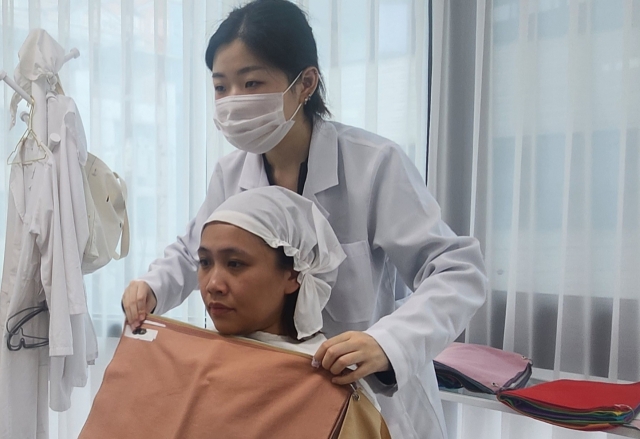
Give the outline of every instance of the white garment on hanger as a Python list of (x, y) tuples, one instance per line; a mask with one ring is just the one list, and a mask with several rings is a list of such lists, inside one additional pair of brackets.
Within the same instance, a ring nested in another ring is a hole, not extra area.
[(50, 92), (47, 96), (48, 130), (49, 136), (56, 134), (61, 139), (58, 145), (50, 145), (57, 167), (60, 210), (62, 217), (61, 230), (65, 256), (65, 271), (70, 283), (67, 295), (70, 310), (73, 339), (73, 355), (62, 357), (52, 357), (50, 368), (50, 388), (49, 405), (53, 410), (64, 411), (69, 409), (72, 387), (85, 387), (88, 377), (87, 364), (93, 364), (97, 356), (97, 340), (86, 306), (86, 296), (81, 269), (82, 258), (89, 235), (82, 171), (87, 159), (87, 149), (86, 138), (80, 116), (75, 103), (72, 98)]
[[(0, 439), (33, 438), (48, 438), (48, 407), (58, 411), (69, 409), (71, 389), (87, 383), (87, 364), (93, 362), (97, 355), (97, 342), (88, 313), (81, 264), (89, 233), (82, 175), (82, 169), (87, 157), (85, 136), (75, 103), (68, 97), (50, 94), (47, 102), (47, 138), (40, 139), (49, 146), (45, 159), (24, 165), (13, 165), (11, 171), (4, 267), (0, 293), (0, 332), (4, 336), (0, 348)], [(23, 349), (13, 352), (9, 351), (5, 342), (7, 318), (17, 312), (46, 301), (49, 313), (41, 313), (24, 325), (24, 334), (49, 338), (49, 348)], [(33, 146), (25, 145), (20, 153), (41, 156), (41, 151), (30, 152)], [(31, 60), (21, 49), (21, 64)], [(52, 37), (41, 33), (41, 42)], [(56, 71), (47, 73), (47, 78), (55, 76)], [(40, 72), (43, 66), (31, 66)], [(45, 102), (35, 104), (45, 107)]]
[[(6, 240), (2, 282), (0, 286), (0, 327), (3, 342), (0, 346), (0, 439), (31, 438), (48, 438), (48, 409), (47, 405), (48, 385), (48, 356), (64, 356), (73, 354), (73, 341), (67, 296), (68, 283), (65, 274), (65, 255), (63, 250), (56, 170), (56, 166), (52, 155), (48, 153), (46, 159), (26, 165), (16, 164), (11, 168)], [(49, 336), (50, 348), (24, 349), (14, 352), (8, 350), (6, 344), (6, 318), (25, 308), (37, 305), (46, 299), (49, 309), (49, 319), (46, 313), (41, 313), (23, 326), (25, 334), (39, 336)]]

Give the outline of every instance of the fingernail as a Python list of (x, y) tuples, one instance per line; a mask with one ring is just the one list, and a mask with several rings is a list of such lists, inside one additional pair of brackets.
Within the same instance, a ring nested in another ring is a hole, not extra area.
[(312, 367), (317, 368), (319, 368), (321, 364), (319, 361), (314, 358), (312, 358), (312, 362), (311, 363)]

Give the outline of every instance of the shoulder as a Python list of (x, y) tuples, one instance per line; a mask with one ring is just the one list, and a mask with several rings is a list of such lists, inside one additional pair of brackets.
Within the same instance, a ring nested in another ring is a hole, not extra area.
[(372, 176), (376, 174), (391, 162), (404, 162), (409, 159), (399, 145), (387, 138), (363, 129), (331, 121), (332, 122), (324, 122), (322, 129), (328, 132), (333, 132), (337, 143), (338, 160), (348, 174), (356, 169), (360, 179), (363, 173)]
[(223, 173), (232, 172), (241, 169), (244, 165), (246, 157), (248, 153), (240, 150), (236, 150), (220, 158), (216, 166), (216, 171), (220, 170), (219, 171)]
[(325, 122), (336, 131), (338, 142), (338, 146), (342, 149), (350, 149), (354, 152), (365, 154), (371, 154), (376, 155), (391, 150), (400, 150), (399, 146), (391, 140), (364, 129), (335, 122)]
[(335, 122), (325, 122), (328, 126), (324, 129), (335, 130), (338, 146), (338, 153), (345, 168), (357, 168), (359, 176), (363, 173), (373, 176), (389, 173), (404, 172), (417, 173), (415, 166), (400, 146), (392, 140), (363, 129)]

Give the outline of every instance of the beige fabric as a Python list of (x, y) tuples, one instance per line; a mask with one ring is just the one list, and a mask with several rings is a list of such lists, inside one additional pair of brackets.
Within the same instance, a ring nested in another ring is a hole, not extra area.
[(359, 389), (357, 398), (351, 398), (338, 439), (364, 438), (371, 439), (391, 439), (387, 426), (379, 412), (369, 400)]
[[(128, 255), (129, 249), (129, 224), (126, 206), (127, 188), (123, 179), (95, 155), (88, 153), (87, 162), (83, 171), (84, 184), (90, 235), (83, 257), (82, 270), (85, 274), (91, 273), (104, 266), (112, 259), (118, 260)], [(117, 247), (120, 242), (120, 253), (117, 252)]]
[[(338, 437), (338, 427), (350, 401), (350, 412), (369, 402), (365, 397), (352, 398), (352, 388), (331, 384), (329, 372), (311, 367), (311, 356), (277, 348), (242, 338), (228, 337), (209, 331), (151, 315), (143, 325), (144, 334), (134, 335), (127, 326), (112, 360), (79, 439), (110, 439), (118, 437), (170, 438), (279, 439), (326, 439)], [(371, 437), (367, 435), (341, 434), (339, 439)], [(374, 429), (383, 422), (379, 412)]]

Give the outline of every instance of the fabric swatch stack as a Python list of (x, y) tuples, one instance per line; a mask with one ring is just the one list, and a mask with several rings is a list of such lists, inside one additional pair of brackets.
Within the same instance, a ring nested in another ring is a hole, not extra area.
[(540, 384), (524, 389), (500, 392), (497, 399), (521, 414), (556, 425), (578, 430), (605, 430), (624, 425), (636, 428), (632, 423), (640, 411), (640, 383), (628, 384), (617, 384), (575, 380), (558, 380)]
[(532, 374), (532, 364), (531, 360), (521, 355), (487, 346), (454, 342), (435, 358), (434, 363), (439, 386), (450, 389), (464, 388), (473, 392), (495, 394), (504, 389), (517, 389), (525, 386)]
[(606, 430), (621, 426), (625, 426), (640, 430), (640, 383), (628, 384), (618, 384), (577, 380), (558, 380), (525, 387), (531, 375), (532, 361), (518, 354), (486, 346), (460, 343), (453, 343), (433, 361), (440, 388), (453, 389), (464, 388), (472, 392), (496, 395), (498, 400), (515, 411), (532, 418), (555, 425), (578, 430), (591, 431)]

